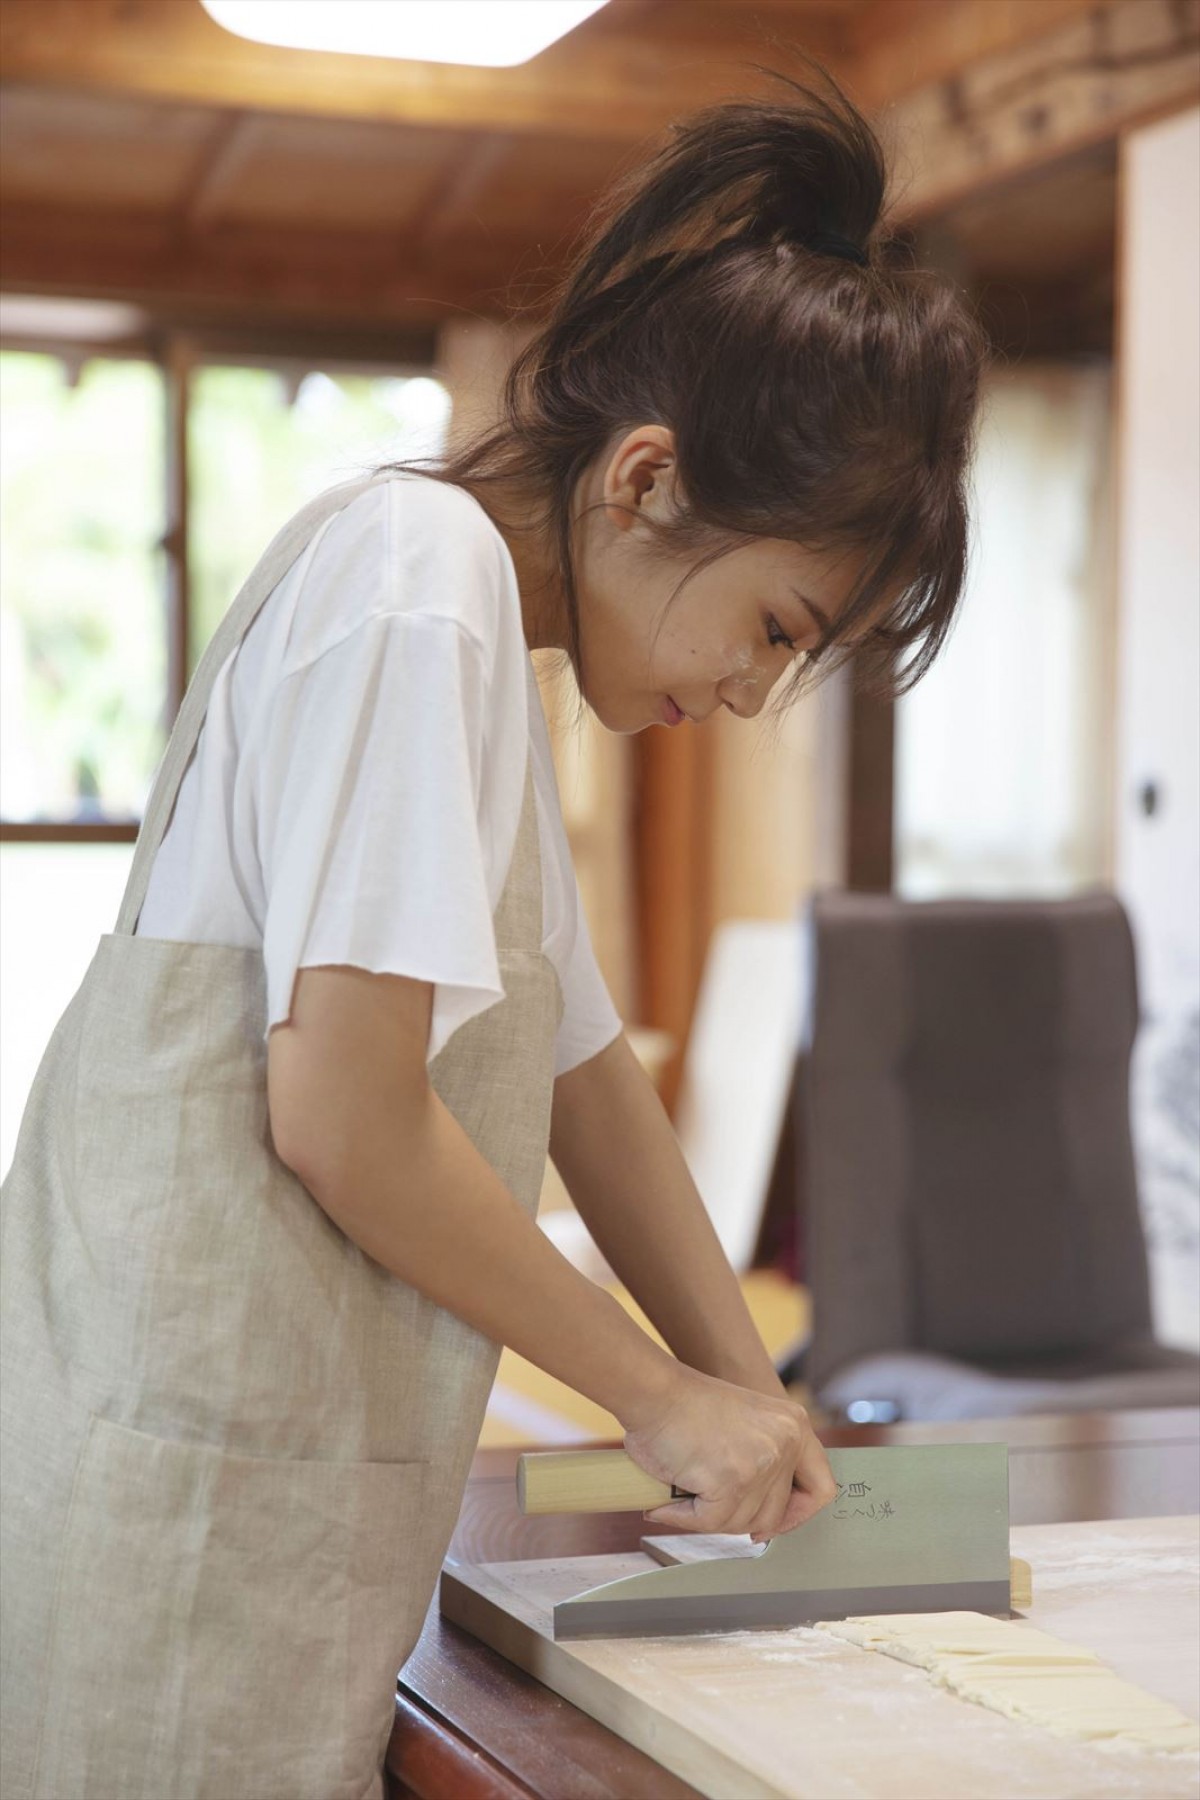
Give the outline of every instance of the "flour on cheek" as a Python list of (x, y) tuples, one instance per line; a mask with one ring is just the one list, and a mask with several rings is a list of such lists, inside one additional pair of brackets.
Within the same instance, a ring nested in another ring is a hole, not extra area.
[(738, 688), (753, 688), (757, 683), (759, 674), (755, 657), (749, 650), (742, 648), (733, 656), (731, 670), (726, 679)]

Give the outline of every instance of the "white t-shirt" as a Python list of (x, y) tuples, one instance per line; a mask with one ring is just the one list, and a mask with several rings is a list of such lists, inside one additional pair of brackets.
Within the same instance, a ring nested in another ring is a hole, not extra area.
[(271, 594), (216, 678), (202, 729), (155, 863), (138, 927), (141, 936), (262, 948), (267, 986), (267, 1029), (288, 1019), (298, 967), (341, 963), (423, 979), (435, 985), (427, 1061), (431, 1062), (457, 1028), (504, 997), (492, 924), (515, 846), (528, 759), (532, 754), (543, 885), (543, 949), (559, 974), (566, 1004), (556, 1043), (555, 1075), (563, 1074), (613, 1042), (622, 1027), (594, 958), (569, 851), (537, 679), (524, 637), (515, 569), (503, 539), (479, 504), (462, 490), (417, 474), (379, 481), (326, 522)]

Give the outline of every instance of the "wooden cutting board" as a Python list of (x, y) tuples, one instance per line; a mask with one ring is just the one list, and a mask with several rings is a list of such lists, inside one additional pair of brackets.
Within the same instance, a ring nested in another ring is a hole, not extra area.
[[(1200, 1758), (1065, 1741), (1037, 1727), (1017, 1723), (939, 1689), (920, 1671), (804, 1627), (685, 1638), (554, 1642), (552, 1605), (588, 1587), (654, 1566), (650, 1556), (637, 1553), (477, 1566), (448, 1561), (441, 1582), (441, 1612), (715, 1800), (1089, 1800), (1196, 1800)], [(1011, 1552), (1032, 1564), (1034, 1601), (1025, 1616), (1041, 1629), (1092, 1649), (1122, 1676), (1197, 1717), (1200, 1688), (1200, 1518), (1159, 1518), (1015, 1528)]]

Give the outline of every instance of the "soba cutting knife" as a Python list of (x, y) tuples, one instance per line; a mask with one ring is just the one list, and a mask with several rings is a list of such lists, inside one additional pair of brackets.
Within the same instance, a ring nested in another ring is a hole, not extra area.
[[(827, 1451), (839, 1496), (812, 1519), (749, 1554), (745, 1538), (728, 1540), (740, 1552), (693, 1559), (602, 1584), (554, 1607), (555, 1639), (671, 1635), (780, 1627), (851, 1615), (966, 1610), (1010, 1616), (1008, 1448), (1003, 1442), (955, 1445), (870, 1447)], [(518, 1458), (518, 1502), (525, 1513), (645, 1510), (688, 1496), (645, 1473), (623, 1450), (531, 1453)]]

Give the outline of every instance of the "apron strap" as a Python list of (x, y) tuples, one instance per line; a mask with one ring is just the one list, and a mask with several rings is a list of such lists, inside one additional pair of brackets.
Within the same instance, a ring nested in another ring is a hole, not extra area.
[(200, 734), (216, 675), (249, 629), (263, 604), (324, 522), (342, 510), (360, 494), (386, 477), (375, 476), (330, 488), (308, 503), (278, 531), (223, 617), (198, 664), (181, 705), (149, 797), (138, 836), (134, 858), (115, 928), (117, 935), (133, 935), (144, 902), (155, 857), (169, 823), (182, 780)]

